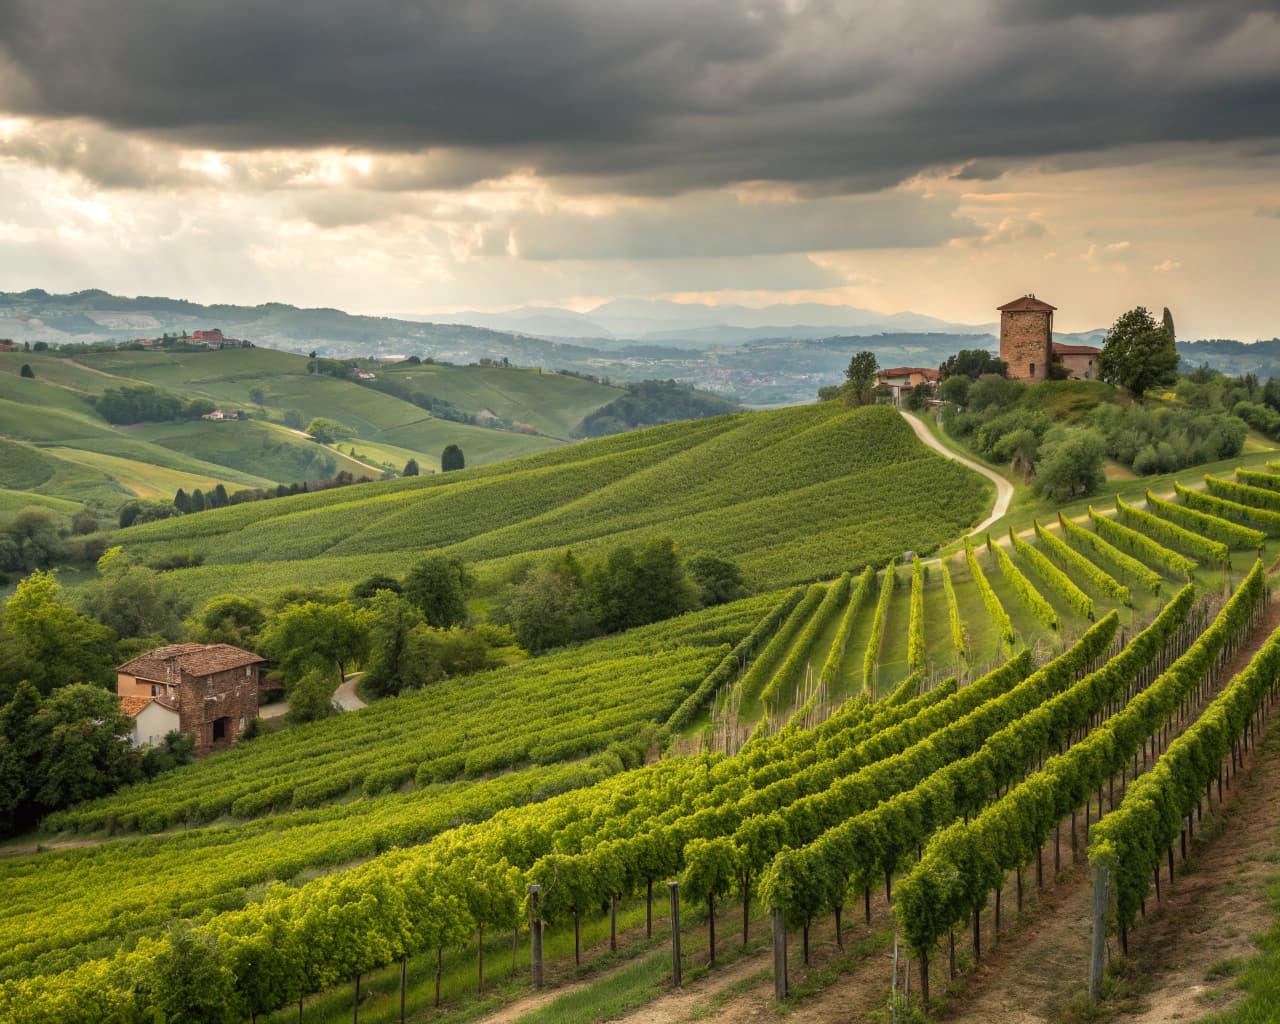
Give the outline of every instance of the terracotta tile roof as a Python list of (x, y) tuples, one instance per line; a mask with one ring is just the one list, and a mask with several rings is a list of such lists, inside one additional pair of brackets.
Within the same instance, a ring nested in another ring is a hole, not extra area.
[(152, 701), (151, 697), (146, 696), (120, 695), (118, 699), (120, 703), (122, 712), (129, 717), (135, 717)]
[(1012, 312), (1023, 311), (1052, 312), (1056, 307), (1037, 299), (1034, 295), (1025, 295), (998, 307), (998, 311), (1008, 311)]
[(118, 672), (156, 681), (176, 682), (181, 671), (193, 676), (204, 676), (248, 665), (262, 663), (267, 659), (228, 644), (179, 643), (162, 646), (138, 656), (117, 668)]
[(893, 376), (907, 376), (914, 373), (921, 374), (928, 380), (936, 380), (941, 376), (937, 369), (925, 367), (895, 367), (879, 370), (877, 375), (881, 378)]
[(1053, 342), (1053, 353), (1060, 355), (1100, 355), (1101, 349), (1093, 346), (1065, 344)]
[(121, 711), (129, 717), (135, 717), (150, 704), (154, 703), (170, 711), (177, 713), (179, 709), (174, 705), (160, 698), (136, 695), (118, 695), (121, 706)]

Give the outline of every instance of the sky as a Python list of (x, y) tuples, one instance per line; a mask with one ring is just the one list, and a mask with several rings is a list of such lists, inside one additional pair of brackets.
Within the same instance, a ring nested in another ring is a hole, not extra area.
[(1000, 303), (1031, 291), (1059, 307), (1055, 326), (1066, 331), (1104, 327), (1133, 305), (1173, 309), (1180, 338), (1280, 336), (1280, 0), (894, 0), (644, 0), (217, 0), (0, 0), (0, 290), (85, 288), (238, 303), (279, 301), (393, 315), (545, 304), (584, 310), (616, 296), (755, 305), (808, 300), (987, 324)]

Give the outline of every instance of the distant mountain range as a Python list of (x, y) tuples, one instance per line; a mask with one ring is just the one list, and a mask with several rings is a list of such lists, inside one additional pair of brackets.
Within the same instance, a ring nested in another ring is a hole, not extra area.
[(757, 340), (779, 338), (813, 339), (835, 335), (860, 336), (900, 333), (984, 334), (994, 332), (996, 323), (976, 325), (956, 323), (913, 312), (886, 314), (850, 306), (813, 303), (777, 304), (761, 307), (676, 302), (665, 300), (614, 299), (584, 313), (553, 307), (523, 307), (499, 313), (472, 311), (409, 318), (437, 323), (466, 324), (557, 339), (633, 342), (697, 347), (736, 344)]

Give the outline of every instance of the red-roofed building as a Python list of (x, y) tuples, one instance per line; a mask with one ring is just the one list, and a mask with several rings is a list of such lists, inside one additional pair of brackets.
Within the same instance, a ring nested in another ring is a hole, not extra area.
[(228, 644), (181, 643), (164, 646), (141, 655), (118, 667), (117, 691), (127, 712), (141, 698), (177, 712), (178, 731), (193, 735), (197, 754), (234, 743), (257, 715), (260, 671), (266, 659)]
[(133, 695), (120, 695), (121, 712), (133, 720), (132, 744), (136, 747), (157, 745), (172, 731), (181, 731), (181, 721), (178, 708), (159, 698)]
[(1086, 380), (1098, 380), (1098, 360), (1102, 349), (1093, 346), (1064, 344), (1055, 342), (1052, 345), (1052, 353), (1055, 359), (1060, 361), (1067, 371), (1069, 379)]
[(909, 392), (921, 384), (936, 385), (940, 378), (939, 370), (923, 367), (894, 367), (877, 371), (877, 383), (889, 389), (895, 405), (900, 405), (905, 393)]

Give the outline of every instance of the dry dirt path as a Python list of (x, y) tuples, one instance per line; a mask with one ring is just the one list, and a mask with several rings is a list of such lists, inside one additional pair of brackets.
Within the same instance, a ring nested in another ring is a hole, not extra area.
[(363, 675), (361, 671), (348, 676), (335, 691), (333, 699), (343, 710), (348, 711), (358, 710), (368, 706), (358, 695), (356, 689)]
[(959, 454), (942, 443), (917, 416), (900, 410), (901, 414), (922, 442), (943, 456), (959, 463), (991, 480), (996, 488), (996, 498), (991, 514), (971, 530), (969, 536), (976, 536), (989, 528), (991, 524), (1001, 518), (1007, 513), (1014, 494), (1014, 488), (1011, 482), (1001, 475), (973, 460)]

